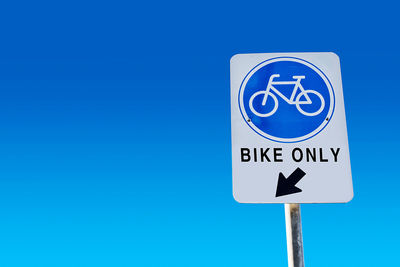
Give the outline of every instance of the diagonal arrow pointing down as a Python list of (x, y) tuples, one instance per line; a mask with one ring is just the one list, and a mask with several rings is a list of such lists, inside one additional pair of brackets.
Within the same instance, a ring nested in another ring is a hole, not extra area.
[(281, 173), (279, 173), (279, 175), (276, 193), (276, 197), (297, 193), (303, 191), (301, 189), (295, 186), (302, 178), (306, 174), (302, 169), (298, 168), (287, 178)]

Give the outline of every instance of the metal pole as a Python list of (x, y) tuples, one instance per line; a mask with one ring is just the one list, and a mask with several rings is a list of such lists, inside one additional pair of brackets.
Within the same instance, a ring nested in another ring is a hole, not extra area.
[(304, 267), (303, 243), (302, 236), (300, 205), (298, 204), (285, 204), (285, 215), (286, 227), (287, 243), (288, 263), (289, 267)]

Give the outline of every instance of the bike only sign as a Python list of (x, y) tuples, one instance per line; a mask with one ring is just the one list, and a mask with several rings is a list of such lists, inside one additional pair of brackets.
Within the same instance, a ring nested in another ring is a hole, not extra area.
[(348, 202), (353, 198), (353, 191), (341, 76), (339, 57), (333, 53), (270, 53), (266, 54), (237, 54), (231, 58), (231, 113), (233, 192), (234, 198), (240, 203), (325, 203)]

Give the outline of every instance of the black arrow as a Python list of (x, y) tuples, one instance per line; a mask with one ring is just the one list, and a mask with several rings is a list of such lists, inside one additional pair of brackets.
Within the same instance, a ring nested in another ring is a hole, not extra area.
[(301, 189), (295, 186), (302, 178), (306, 174), (302, 169), (298, 168), (287, 178), (281, 173), (279, 173), (279, 175), (276, 193), (276, 197), (297, 193), (303, 191)]

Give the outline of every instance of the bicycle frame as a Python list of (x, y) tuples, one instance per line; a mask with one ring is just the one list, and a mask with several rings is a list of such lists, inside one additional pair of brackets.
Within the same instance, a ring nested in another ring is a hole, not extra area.
[[(268, 94), (271, 90), (285, 101), (290, 104), (309, 104), (313, 103), (305, 91), (304, 96), (307, 100), (299, 101), (301, 100), (295, 101), (294, 101), (297, 90), (300, 88), (300, 89), (303, 93), (305, 90), (301, 84), (301, 80), (305, 78), (305, 76), (293, 76), (294, 81), (273, 81), (275, 77), (276, 78), (280, 77), (280, 75), (278, 74), (274, 74), (270, 76), (268, 83), (262, 103), (263, 107), (265, 105), (268, 97)], [(274, 85), (294, 85), (294, 88), (290, 97), (289, 99), (273, 86)]]

